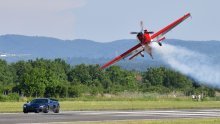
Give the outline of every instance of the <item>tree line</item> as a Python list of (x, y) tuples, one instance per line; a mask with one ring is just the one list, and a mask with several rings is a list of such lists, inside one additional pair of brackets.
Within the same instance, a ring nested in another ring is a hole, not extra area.
[(215, 96), (215, 89), (200, 85), (195, 81), (189, 77), (185, 76), (180, 73), (164, 67), (150, 68), (144, 72), (132, 71), (124, 70), (117, 66), (112, 66), (104, 70), (100, 70), (100, 65), (88, 65), (82, 64), (74, 66), (67, 64), (64, 60), (60, 59), (49, 60), (47, 59), (37, 59), (35, 60), (23, 61), (19, 61), (15, 63), (8, 63), (4, 60), (0, 60), (0, 91), (3, 95), (18, 94), (19, 96), (34, 97), (54, 97), (58, 98), (79, 97), (84, 94), (94, 95), (107, 93), (114, 94), (126, 91), (131, 92), (156, 92), (161, 94), (175, 92), (181, 92), (186, 95), (190, 95), (202, 92), (207, 96)]

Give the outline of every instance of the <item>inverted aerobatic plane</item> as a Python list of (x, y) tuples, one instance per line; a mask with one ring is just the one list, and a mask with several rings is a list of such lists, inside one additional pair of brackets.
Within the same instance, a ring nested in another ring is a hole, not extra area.
[(189, 14), (191, 13), (187, 13), (187, 14), (178, 19), (162, 29), (155, 33), (151, 31), (149, 31), (143, 27), (143, 23), (142, 21), (140, 22), (141, 30), (140, 32), (131, 32), (131, 34), (136, 34), (138, 39), (139, 43), (133, 47), (122, 54), (118, 56), (112, 60), (108, 62), (101, 67), (101, 69), (104, 69), (122, 59), (129, 57), (129, 61), (130, 60), (139, 55), (143, 57), (144, 57), (144, 53), (142, 52), (146, 51), (151, 57), (153, 59), (152, 53), (152, 49), (149, 43), (156, 42), (161, 46), (162, 46), (162, 44), (161, 42), (165, 39), (164, 35), (178, 25), (192, 15)]

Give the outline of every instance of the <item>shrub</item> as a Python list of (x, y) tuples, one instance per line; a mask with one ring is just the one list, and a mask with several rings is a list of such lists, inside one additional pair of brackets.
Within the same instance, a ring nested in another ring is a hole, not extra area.
[(69, 98), (70, 97), (78, 97), (82, 96), (83, 93), (87, 91), (86, 89), (88, 88), (84, 85), (78, 84), (76, 85), (70, 86), (68, 89)]
[(7, 95), (0, 95), (0, 100), (1, 102), (10, 101), (19, 101), (19, 97), (20, 99), (19, 94), (15, 93), (11, 93)]
[(15, 93), (10, 93), (7, 97), (8, 100), (11, 101), (19, 101), (19, 97), (20, 99), (19, 94)]

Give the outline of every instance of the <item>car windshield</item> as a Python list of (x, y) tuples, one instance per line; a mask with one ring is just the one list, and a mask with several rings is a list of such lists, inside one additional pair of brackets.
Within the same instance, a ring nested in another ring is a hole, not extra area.
[(35, 103), (40, 104), (48, 103), (48, 99), (35, 99), (31, 101), (31, 103)]

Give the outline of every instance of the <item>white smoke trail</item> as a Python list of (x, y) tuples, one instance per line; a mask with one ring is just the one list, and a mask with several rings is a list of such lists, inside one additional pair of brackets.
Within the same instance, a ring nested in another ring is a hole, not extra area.
[(180, 72), (193, 78), (201, 83), (211, 86), (215, 88), (220, 88), (220, 66), (214, 64), (214, 60), (211, 58), (207, 56), (190, 50), (182, 47), (170, 45), (168, 44), (163, 44), (163, 46), (162, 47), (158, 47), (158, 44), (152, 44), (153, 49), (154, 47), (155, 52), (161, 55), (163, 61), (170, 65), (172, 68)]

